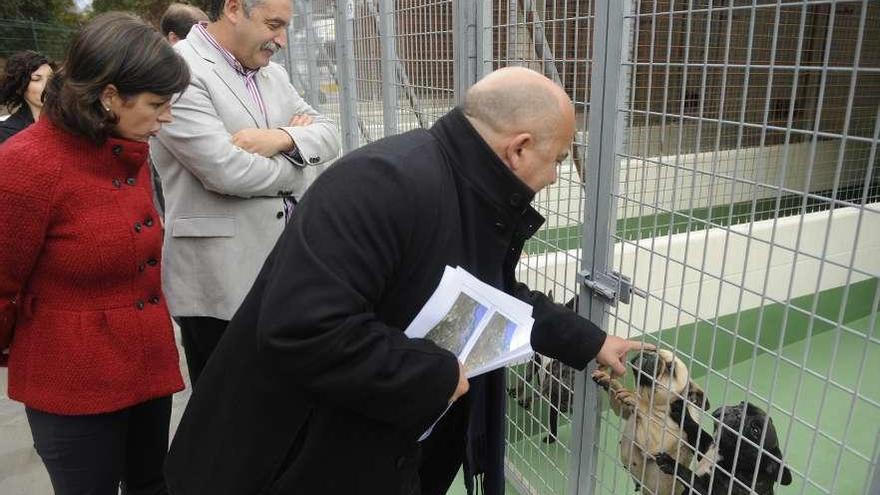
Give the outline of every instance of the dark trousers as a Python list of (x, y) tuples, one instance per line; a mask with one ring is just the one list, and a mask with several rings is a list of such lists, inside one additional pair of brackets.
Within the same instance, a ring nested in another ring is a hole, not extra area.
[(176, 317), (175, 319), (180, 327), (183, 346), (188, 367), (191, 384), (195, 385), (207, 361), (223, 334), (229, 322), (224, 320), (208, 317)]
[(74, 416), (58, 415), (27, 408), (26, 413), (32, 433), (35, 448), (45, 464), (56, 495), (117, 495), (121, 486), (123, 495), (150, 495), (167, 494), (162, 470), (168, 446), (171, 397), (167, 396), (110, 413)]

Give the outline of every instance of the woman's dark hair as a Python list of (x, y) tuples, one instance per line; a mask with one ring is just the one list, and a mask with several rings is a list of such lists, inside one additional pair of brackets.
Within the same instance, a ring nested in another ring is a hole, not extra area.
[(5, 73), (0, 86), (0, 105), (6, 106), (12, 112), (26, 103), (24, 96), (31, 81), (31, 75), (43, 65), (48, 64), (54, 70), (56, 65), (42, 54), (27, 50), (15, 54), (8, 58), (5, 68)]
[(86, 25), (73, 39), (64, 64), (47, 85), (43, 111), (54, 124), (72, 133), (83, 136), (98, 144), (104, 142), (118, 121), (117, 117), (104, 109), (100, 98), (106, 85), (113, 84), (122, 98), (130, 98), (146, 91), (162, 96), (171, 96), (184, 90), (190, 81), (190, 73), (186, 63), (157, 31), (134, 15), (118, 12), (110, 12), (97, 17)]

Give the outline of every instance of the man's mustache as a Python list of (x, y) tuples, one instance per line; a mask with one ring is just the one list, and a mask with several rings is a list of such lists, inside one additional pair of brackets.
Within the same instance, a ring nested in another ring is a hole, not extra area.
[(269, 41), (261, 45), (261, 50), (268, 50), (272, 52), (273, 54), (277, 52), (277, 51), (281, 49), (281, 46), (277, 43), (273, 41)]

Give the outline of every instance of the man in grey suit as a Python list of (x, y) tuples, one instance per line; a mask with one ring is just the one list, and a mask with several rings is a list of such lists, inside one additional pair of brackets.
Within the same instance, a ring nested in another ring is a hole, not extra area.
[(208, 13), (211, 21), (207, 26), (195, 25), (185, 40), (174, 45), (190, 66), (192, 82), (173, 105), (174, 123), (164, 127), (151, 142), (151, 156), (162, 181), (166, 201), (163, 287), (169, 308), (180, 325), (191, 380), (194, 384), (210, 354), (255, 279), (262, 264), (281, 233), (295, 203), (318, 173), (317, 166), (338, 156), (339, 144), (335, 125), (300, 99), (281, 66), (270, 62), (271, 55), (286, 44), (286, 32), (292, 13), (289, 0), (212, 0)]

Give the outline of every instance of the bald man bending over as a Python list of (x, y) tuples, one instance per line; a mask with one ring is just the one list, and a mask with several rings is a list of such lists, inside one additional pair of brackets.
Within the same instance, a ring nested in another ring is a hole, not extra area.
[[(575, 129), (573, 107), (564, 91), (539, 74), (522, 68), (506, 68), (488, 75), (469, 90), (463, 107), (447, 113), (429, 130), (416, 130), (369, 144), (341, 158), (309, 188), (203, 372), (172, 443), (166, 473), (171, 494), (445, 494), (460, 466), (465, 463), (466, 485), (480, 484), (485, 494), (503, 494), (504, 370), (467, 380), (455, 355), (426, 340), (406, 338), (403, 331), (436, 288), (445, 266), (460, 266), (484, 281), (533, 305), (532, 348), (580, 370), (594, 359), (623, 374), (626, 354), (642, 345), (606, 334), (599, 327), (516, 281), (514, 270), (524, 243), (545, 220), (529, 205), (535, 193), (555, 181), (557, 164), (567, 156)], [(417, 439), (451, 405), (426, 441)]]

